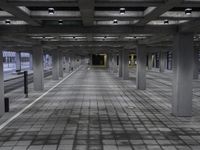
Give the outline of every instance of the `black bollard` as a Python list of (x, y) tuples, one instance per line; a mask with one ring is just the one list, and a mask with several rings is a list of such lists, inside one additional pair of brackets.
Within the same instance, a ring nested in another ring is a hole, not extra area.
[(28, 97), (28, 71), (24, 71), (24, 91), (25, 97)]
[(5, 112), (9, 112), (9, 98), (7, 97), (4, 98), (5, 108)]

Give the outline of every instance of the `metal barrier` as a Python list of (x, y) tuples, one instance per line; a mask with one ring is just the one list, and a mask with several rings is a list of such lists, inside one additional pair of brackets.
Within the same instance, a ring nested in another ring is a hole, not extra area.
[(28, 71), (24, 71), (24, 92), (26, 99), (28, 96)]
[(4, 98), (5, 108), (5, 112), (9, 112), (9, 98), (7, 97)]

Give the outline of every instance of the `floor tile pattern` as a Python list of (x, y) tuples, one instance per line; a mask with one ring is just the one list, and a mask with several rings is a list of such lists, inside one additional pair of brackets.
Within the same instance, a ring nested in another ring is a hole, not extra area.
[(118, 78), (117, 74), (113, 74), (101, 69), (89, 69), (82, 68), (71, 77), (65, 81), (59, 86), (53, 90), (15, 120), (8, 125), (7, 127), (0, 131), (0, 150), (192, 150), (199, 150), (200, 148), (200, 96), (200, 81), (194, 81), (194, 108), (193, 117), (189, 118), (178, 118), (171, 115), (171, 107), (170, 103), (172, 90), (171, 89), (171, 74), (163, 74), (152, 72), (148, 72), (147, 79), (147, 90), (144, 91), (135, 89), (134, 71), (132, 71), (131, 76), (134, 80), (128, 80), (124, 81)]

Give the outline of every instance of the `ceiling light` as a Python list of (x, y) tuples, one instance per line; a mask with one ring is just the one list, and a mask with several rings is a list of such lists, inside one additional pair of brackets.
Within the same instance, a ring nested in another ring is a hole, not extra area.
[(125, 14), (125, 8), (120, 8), (120, 13), (121, 15)]
[(10, 23), (11, 25), (11, 22), (8, 18), (6, 21), (5, 19), (5, 24), (9, 25)]
[(117, 24), (118, 22), (117, 18), (116, 20), (115, 18), (113, 21), (114, 24)]
[(54, 8), (48, 8), (48, 13), (51, 15), (53, 15), (55, 12)]
[(188, 15), (190, 15), (192, 13), (192, 9), (190, 8), (186, 8), (185, 10), (185, 14)]
[(59, 25), (63, 25), (63, 20), (60, 20), (58, 21)]
[(164, 20), (164, 24), (169, 24), (169, 21), (168, 20)]
[(39, 36), (34, 36), (30, 38), (37, 39), (43, 39), (45, 37)]
[(55, 37), (49, 36), (47, 36), (43, 38), (47, 39), (53, 39)]

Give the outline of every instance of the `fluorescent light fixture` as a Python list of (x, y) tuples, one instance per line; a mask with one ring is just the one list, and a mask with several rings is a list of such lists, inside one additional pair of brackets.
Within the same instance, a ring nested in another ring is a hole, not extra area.
[(49, 15), (53, 15), (55, 12), (54, 8), (48, 8), (48, 11)]
[(5, 24), (10, 25), (11, 23), (12, 22), (8, 19), (6, 19), (5, 22)]
[(63, 25), (63, 20), (58, 20), (58, 24), (61, 25)]
[(125, 8), (120, 8), (120, 13), (121, 15), (125, 14)]
[(43, 38), (47, 39), (53, 39), (55, 37), (49, 36), (47, 36)]
[(43, 39), (45, 37), (39, 36), (35, 36), (30, 38), (34, 39)]
[(164, 20), (164, 24), (169, 24), (169, 20)]
[(118, 22), (117, 18), (116, 20), (115, 18), (113, 21), (114, 24), (117, 24)]
[(192, 13), (192, 9), (190, 8), (186, 8), (185, 10), (185, 14), (188, 15), (190, 15)]

